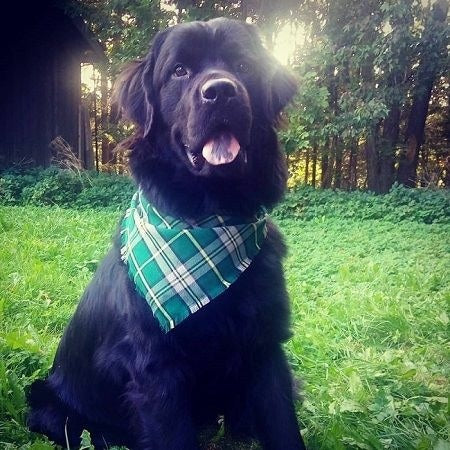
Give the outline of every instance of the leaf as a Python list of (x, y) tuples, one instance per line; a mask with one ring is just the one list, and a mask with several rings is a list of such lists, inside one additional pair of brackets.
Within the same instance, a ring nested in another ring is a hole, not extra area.
[(4, 333), (3, 337), (5, 341), (12, 349), (19, 350), (24, 350), (28, 351), (32, 353), (40, 353), (41, 350), (38, 344), (30, 333), (22, 333), (19, 331), (10, 331), (12, 332)]
[(368, 445), (362, 442), (356, 440), (352, 437), (343, 437), (342, 439), (343, 443), (350, 445), (350, 446), (359, 448), (365, 450), (370, 450), (373, 448)]
[(442, 312), (438, 317), (437, 319), (443, 324), (446, 325), (449, 323), (449, 319), (447, 314), (445, 313), (447, 312)]
[(92, 445), (91, 438), (89, 431), (85, 430), (83, 430), (81, 436), (81, 441), (80, 445), (79, 450), (94, 450), (94, 446)]
[(316, 407), (308, 400), (304, 400), (303, 405), (303, 406), (305, 409), (313, 414), (317, 413), (316, 412)]
[(425, 400), (431, 403), (437, 403), (448, 404), (448, 398), (446, 397), (433, 396), (431, 397), (424, 397)]
[(352, 372), (349, 378), (349, 389), (350, 393), (354, 395), (358, 393), (358, 392), (362, 390), (362, 384), (361, 380), (359, 376), (356, 372)]
[(394, 441), (390, 438), (380, 438), (380, 442), (383, 446), (385, 448), (392, 448), (392, 441)]
[(339, 406), (340, 413), (341, 412), (364, 412), (364, 410), (362, 406), (357, 402), (353, 400), (349, 399), (345, 399)]
[(55, 447), (52, 445), (48, 443), (40, 441), (35, 441), (29, 448), (29, 450), (54, 450)]
[(417, 370), (415, 368), (411, 368), (402, 374), (401, 377), (403, 379), (412, 379), (417, 374)]
[(336, 402), (334, 401), (331, 403), (330, 404), (328, 409), (328, 413), (331, 415), (333, 415), (337, 414), (336, 406)]

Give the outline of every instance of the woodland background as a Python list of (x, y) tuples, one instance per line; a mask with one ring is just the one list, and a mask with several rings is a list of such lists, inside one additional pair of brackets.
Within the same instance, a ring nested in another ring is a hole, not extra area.
[(177, 22), (226, 16), (249, 21), (258, 25), (268, 48), (273, 50), (279, 33), (288, 26), (297, 45), (287, 63), (298, 77), (300, 89), (294, 104), (286, 114), (286, 126), (279, 134), (288, 154), (291, 176), (290, 185), (307, 184), (321, 188), (367, 189), (377, 193), (387, 193), (395, 182), (406, 186), (450, 187), (450, 94), (448, 0), (249, 0), (233, 1), (199, 0), (82, 0), (74, 3), (64, 2), (70, 13), (82, 15), (103, 45), (108, 57), (108, 67), (94, 73), (95, 89), (86, 85), (84, 92), (85, 100), (90, 104), (98, 169), (120, 171), (123, 160), (111, 150), (130, 130), (116, 122), (116, 111), (110, 109), (110, 96), (112, 81), (126, 62), (146, 54), (152, 37), (157, 31)]

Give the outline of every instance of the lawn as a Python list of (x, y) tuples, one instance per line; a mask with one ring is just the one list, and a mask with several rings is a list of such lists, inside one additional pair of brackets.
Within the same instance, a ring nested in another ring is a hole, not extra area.
[[(450, 449), (448, 438), (448, 326), (450, 225), (443, 223), (426, 224), (410, 221), (361, 220), (322, 215), (309, 221), (285, 217), (276, 220), (286, 236), (290, 251), (285, 266), (293, 313), (293, 338), (285, 345), (293, 370), (304, 382), (304, 402), (297, 405), (302, 427), (309, 449)], [(50, 366), (59, 338), (98, 262), (107, 249), (120, 212), (65, 209), (54, 207), (34, 207), (0, 206), (0, 448), (47, 449), (54, 448), (43, 437), (29, 433), (24, 426), (25, 405), (24, 392), (34, 378), (44, 375)]]

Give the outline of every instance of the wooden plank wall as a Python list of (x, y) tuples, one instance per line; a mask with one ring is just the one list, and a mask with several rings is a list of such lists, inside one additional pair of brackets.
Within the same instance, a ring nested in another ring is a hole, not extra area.
[[(33, 161), (36, 165), (48, 166), (51, 159), (49, 144), (55, 137), (61, 136), (68, 142), (77, 156), (81, 154), (89, 165), (92, 160), (90, 142), (86, 137), (86, 122), (80, 130), (79, 116), (81, 97), (81, 80), (80, 65), (83, 58), (84, 42), (79, 32), (61, 10), (43, 7), (35, 10), (27, 16), (22, 14), (19, 22), (22, 29), (8, 37), (4, 58), (0, 59), (0, 90), (4, 92), (1, 97), (0, 118), (0, 167), (13, 163)], [(79, 149), (80, 143), (86, 147)], [(80, 133), (85, 136), (80, 140)]]

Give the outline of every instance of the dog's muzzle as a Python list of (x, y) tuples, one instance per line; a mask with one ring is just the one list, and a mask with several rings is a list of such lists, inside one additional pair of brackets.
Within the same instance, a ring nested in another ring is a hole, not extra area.
[(216, 79), (210, 79), (205, 82), (200, 88), (201, 98), (203, 102), (209, 103), (213, 104), (224, 103), (237, 96), (237, 91), (238, 89), (236, 83), (232, 80), (228, 78), (218, 78)]

